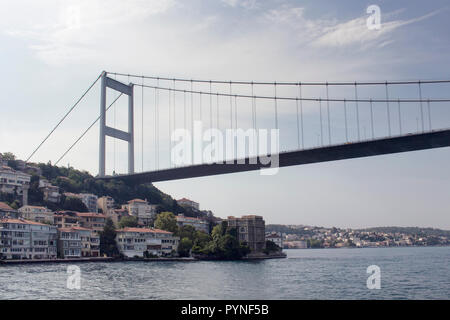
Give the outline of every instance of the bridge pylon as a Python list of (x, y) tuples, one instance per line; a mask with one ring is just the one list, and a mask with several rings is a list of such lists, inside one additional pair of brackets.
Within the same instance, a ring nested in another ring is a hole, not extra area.
[[(134, 174), (134, 109), (133, 84), (131, 83), (127, 85), (123, 83), (108, 77), (106, 71), (103, 71), (101, 78), (101, 88), (100, 111), (100, 128), (99, 151), (99, 168), (98, 177), (105, 177), (106, 144), (106, 136), (108, 136), (128, 142), (128, 174)], [(112, 89), (128, 96), (128, 132), (122, 131), (112, 127), (106, 126), (106, 92), (107, 88)]]

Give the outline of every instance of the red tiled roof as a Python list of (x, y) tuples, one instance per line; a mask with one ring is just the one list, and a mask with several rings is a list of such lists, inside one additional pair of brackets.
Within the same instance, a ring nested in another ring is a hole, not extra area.
[(145, 233), (161, 233), (172, 234), (172, 232), (169, 232), (164, 230), (156, 229), (144, 228), (126, 227), (127, 228), (119, 229), (115, 232), (126, 232)]
[(4, 202), (0, 202), (0, 210), (9, 211), (14, 211), (14, 209), (12, 208)]
[(102, 214), (100, 214), (92, 212), (83, 213), (77, 212), (76, 215), (80, 217), (93, 217), (106, 218), (106, 215)]
[(140, 199), (135, 199), (128, 201), (128, 203), (139, 202), (143, 203), (147, 203), (147, 201)]
[(24, 224), (39, 225), (44, 226), (48, 226), (47, 224), (39, 223), (38, 222), (21, 219), (15, 219), (7, 218), (5, 219), (0, 219), (0, 223), (7, 223)]

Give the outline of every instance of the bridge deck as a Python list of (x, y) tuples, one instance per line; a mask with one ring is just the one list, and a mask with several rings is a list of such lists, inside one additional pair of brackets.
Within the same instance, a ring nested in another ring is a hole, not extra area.
[[(450, 129), (422, 133), (406, 135), (360, 142), (349, 143), (303, 150), (285, 152), (279, 153), (279, 167), (291, 166), (330, 161), (364, 157), (420, 150), (450, 146)], [(126, 175), (100, 177), (97, 179), (119, 179), (134, 184), (174, 180), (248, 171), (256, 170), (269, 167), (262, 164), (253, 157), (242, 159), (246, 163), (239, 163), (235, 160), (233, 164), (202, 164)]]

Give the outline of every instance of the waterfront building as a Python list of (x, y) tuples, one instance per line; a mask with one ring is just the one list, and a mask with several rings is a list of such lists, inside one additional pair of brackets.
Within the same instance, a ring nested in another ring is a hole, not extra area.
[(82, 247), (81, 238), (79, 227), (72, 227), (70, 228), (58, 228), (58, 242), (57, 244), (58, 254), (60, 258), (81, 258), (81, 251)]
[(116, 240), (119, 250), (122, 254), (129, 258), (136, 257), (144, 257), (147, 253), (152, 255), (161, 256), (170, 254), (172, 251), (176, 251), (179, 243), (179, 238), (174, 236), (172, 232), (170, 232), (158, 229), (148, 228), (125, 228), (117, 230)]
[(37, 206), (25, 205), (18, 209), (19, 212), (22, 217), (22, 218), (33, 221), (43, 223), (48, 223), (53, 225), (54, 223), (54, 214), (52, 211), (45, 207), (41, 206)]
[(204, 220), (205, 219), (191, 217), (187, 217), (182, 214), (178, 214), (176, 218), (177, 222), (177, 225), (180, 227), (187, 225), (191, 225), (192, 226), (197, 230), (202, 231), (208, 234), (209, 232), (209, 225), (208, 221)]
[(94, 213), (93, 212), (83, 213), (77, 212), (76, 214), (78, 218), (79, 224), (82, 227), (90, 229), (98, 233), (102, 231), (103, 231), (104, 226), (106, 221), (106, 215), (102, 214)]
[(80, 227), (73, 227), (72, 229), (79, 231), (80, 235), (81, 245), (81, 256), (84, 257), (99, 257), (100, 255), (100, 240), (99, 236), (96, 232), (91, 229)]
[(0, 256), (5, 259), (55, 259), (57, 256), (57, 230), (55, 226), (22, 219), (15, 219), (7, 218), (0, 220)]
[(80, 218), (78, 217), (77, 212), (71, 211), (57, 211), (54, 216), (55, 225), (59, 228), (66, 228), (77, 227), (81, 226), (80, 222)]
[(196, 202), (186, 198), (182, 198), (182, 199), (177, 200), (177, 203), (181, 206), (185, 206), (190, 207), (194, 209), (199, 210), (199, 203)]
[(19, 213), (4, 202), (0, 202), (0, 219), (3, 218), (17, 218)]
[(107, 214), (110, 211), (114, 209), (114, 204), (115, 202), (113, 198), (109, 196), (104, 196), (99, 198), (98, 197), (97, 204), (98, 208), (101, 209), (103, 214)]
[(283, 239), (281, 235), (275, 232), (269, 233), (271, 234), (266, 235), (266, 241), (271, 241), (281, 248), (283, 248)]
[(53, 185), (46, 180), (44, 179), (40, 179), (39, 182), (39, 188), (43, 193), (43, 199), (46, 201), (54, 203), (59, 203), (61, 199), (61, 195), (58, 187)]
[(18, 171), (14, 170), (7, 166), (0, 166), (0, 192), (11, 194), (14, 194), (18, 196), (22, 196), (22, 205), (28, 205), (28, 192), (31, 176), (25, 173)]
[(146, 200), (138, 199), (129, 200), (127, 205), (122, 205), (122, 208), (127, 210), (129, 215), (134, 216), (138, 218), (138, 225), (146, 227), (152, 225), (153, 221), (156, 216), (156, 205), (149, 204)]
[(252, 252), (262, 252), (265, 248), (265, 222), (262, 216), (251, 215), (247, 215), (240, 218), (232, 216), (229, 216), (227, 220), (229, 228), (235, 228), (237, 232), (238, 240), (241, 242), (246, 242)]

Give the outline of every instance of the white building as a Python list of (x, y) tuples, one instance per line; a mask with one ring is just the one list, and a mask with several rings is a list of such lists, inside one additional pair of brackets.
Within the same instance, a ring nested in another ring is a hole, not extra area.
[(57, 256), (57, 228), (54, 226), (21, 219), (2, 219), (0, 222), (0, 252), (2, 257), (8, 259), (55, 259)]
[(156, 216), (156, 205), (149, 204), (146, 200), (137, 199), (129, 200), (127, 205), (122, 205), (122, 208), (127, 210), (129, 215), (137, 217), (139, 225), (144, 226), (150, 226), (155, 218)]
[(70, 228), (58, 228), (58, 253), (61, 258), (78, 258), (82, 256), (82, 246), (81, 233), (78, 227), (72, 227)]
[(46, 207), (26, 205), (18, 209), (19, 212), (22, 217), (22, 218), (33, 221), (41, 223), (45, 223), (46, 222), (52, 224), (54, 224), (54, 213)]
[(92, 212), (97, 213), (98, 211), (98, 207), (97, 202), (98, 198), (96, 195), (87, 193), (80, 193), (79, 195), (82, 201), (86, 206), (89, 212)]
[(281, 235), (275, 232), (273, 232), (265, 236), (266, 240), (274, 242), (275, 244), (281, 248), (283, 248), (283, 239)]
[(45, 202), (46, 201), (47, 201), (55, 203), (59, 203), (61, 198), (61, 195), (58, 187), (51, 184), (51, 183), (44, 179), (40, 179), (39, 182), (39, 188), (43, 193)]
[(177, 203), (181, 206), (185, 206), (193, 208), (197, 210), (199, 210), (199, 203), (196, 202), (186, 198), (182, 198), (182, 199), (177, 200)]
[(191, 217), (187, 217), (182, 214), (178, 214), (176, 218), (177, 221), (177, 225), (180, 227), (187, 225), (189, 225), (193, 226), (196, 230), (198, 230), (202, 231), (206, 233), (209, 233), (209, 225), (208, 221), (198, 218)]
[(11, 194), (15, 193), (20, 196), (22, 196), (22, 202), (25, 206), (28, 202), (28, 192), (31, 176), (25, 173), (19, 172), (21, 171), (16, 171), (11, 168), (7, 166), (2, 166), (0, 169), (0, 192)]
[(176, 251), (178, 246), (179, 238), (173, 236), (173, 233), (164, 230), (145, 228), (125, 228), (117, 230), (116, 240), (118, 245), (119, 251), (127, 257), (131, 258), (136, 257), (144, 257), (146, 251), (150, 254), (158, 256), (167, 255), (174, 251)]

